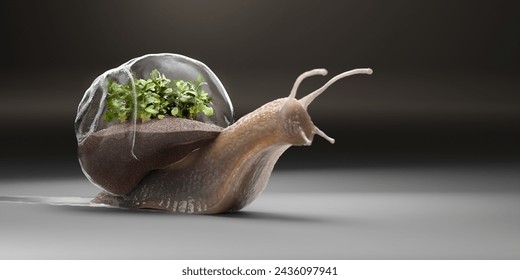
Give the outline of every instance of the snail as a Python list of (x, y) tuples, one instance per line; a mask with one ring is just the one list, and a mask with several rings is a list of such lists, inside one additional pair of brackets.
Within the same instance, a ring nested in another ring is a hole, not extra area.
[[(78, 139), (78, 155), (83, 172), (91, 182), (103, 189), (90, 203), (133, 209), (154, 209), (178, 213), (213, 214), (240, 210), (252, 202), (265, 188), (275, 164), (284, 151), (294, 145), (310, 146), (316, 134), (334, 144), (334, 140), (314, 125), (306, 109), (312, 101), (338, 80), (354, 74), (373, 74), (370, 68), (350, 70), (335, 76), (320, 88), (300, 99), (296, 99), (296, 92), (301, 82), (307, 77), (327, 74), (326, 69), (316, 69), (301, 74), (296, 80), (288, 97), (274, 100), (262, 106), (233, 123), (233, 109), (228, 96), (218, 78), (201, 62), (177, 54), (157, 54), (144, 56), (130, 61), (120, 67), (106, 72), (93, 82), (79, 106), (76, 121), (76, 132)], [(150, 72), (153, 67), (170, 75), (177, 75), (185, 79), (193, 79), (194, 75), (202, 73), (207, 82), (208, 90), (215, 106), (215, 116), (194, 120), (171, 117), (140, 122), (134, 117), (130, 122), (108, 125), (100, 117), (106, 106), (106, 77), (133, 81), (131, 72)], [(93, 101), (96, 106), (90, 108)]]

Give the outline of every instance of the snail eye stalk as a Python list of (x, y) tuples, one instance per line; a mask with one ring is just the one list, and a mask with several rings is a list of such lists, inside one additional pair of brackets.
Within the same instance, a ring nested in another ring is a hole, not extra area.
[(353, 75), (360, 74), (365, 74), (370, 75), (373, 73), (372, 69), (368, 68), (363, 68), (361, 69), (356, 69), (348, 71), (342, 73), (337, 75), (328, 81), (325, 85), (304, 97), (299, 100), (303, 107), (307, 108), (310, 103), (330, 86), (340, 79)]
[(326, 69), (315, 69), (303, 73), (297, 78), (290, 93), (289, 98), (289, 99), (293, 99), (297, 96), (296, 95), (298, 88), (302, 81), (308, 77), (319, 75), (326, 76), (328, 72)]
[[(352, 75), (359, 74), (365, 74), (369, 75), (373, 73), (372, 69), (368, 68), (361, 68), (344, 72), (335, 76), (331, 79), (324, 85), (318, 89), (304, 97), (298, 100), (297, 100), (306, 111), (311, 102), (320, 95), (330, 86), (337, 81), (341, 79)], [(290, 103), (294, 102), (298, 88), (302, 81), (307, 78), (312, 76), (321, 75), (327, 75), (327, 69), (315, 69), (303, 73), (297, 78), (294, 84), (289, 96), (287, 100), (280, 110), (282, 112), (289, 112)], [(334, 144), (335, 140), (327, 135), (317, 127), (315, 125), (313, 128), (313, 133), (318, 135), (322, 137), (328, 141), (332, 144)], [(309, 139), (303, 134), (302, 133), (304, 141)], [(310, 141), (305, 142), (310, 145)]]

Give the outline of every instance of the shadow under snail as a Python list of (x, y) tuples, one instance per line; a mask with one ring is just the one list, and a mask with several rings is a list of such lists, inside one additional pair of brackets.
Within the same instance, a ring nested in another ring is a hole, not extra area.
[[(78, 155), (82, 169), (88, 179), (104, 190), (90, 203), (133, 209), (154, 209), (180, 213), (213, 214), (239, 210), (251, 203), (265, 188), (275, 164), (284, 151), (293, 145), (311, 145), (316, 134), (334, 144), (333, 140), (314, 125), (307, 111), (309, 104), (335, 82), (345, 77), (356, 74), (373, 74), (370, 68), (350, 70), (335, 76), (320, 88), (300, 99), (295, 99), (299, 84), (307, 77), (327, 74), (326, 69), (316, 69), (301, 74), (296, 80), (289, 96), (268, 103), (232, 123), (233, 109), (226, 92), (217, 77), (204, 64), (181, 55), (171, 54), (153, 54), (131, 60), (119, 67), (108, 71), (96, 79), (85, 95), (79, 106), (75, 125), (78, 142)], [(107, 83), (108, 78), (131, 83), (135, 87), (134, 74), (143, 76), (149, 73), (155, 68), (169, 76), (193, 80), (197, 75), (203, 77), (215, 108), (215, 117), (200, 116), (195, 120), (173, 117), (167, 117), (140, 122), (135, 115), (130, 122), (108, 124), (101, 116), (106, 109)]]

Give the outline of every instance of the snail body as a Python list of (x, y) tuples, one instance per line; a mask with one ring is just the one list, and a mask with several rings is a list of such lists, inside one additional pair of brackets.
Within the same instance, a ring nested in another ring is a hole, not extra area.
[[(115, 185), (105, 189), (91, 202), (132, 209), (155, 209), (178, 213), (213, 214), (239, 210), (251, 203), (265, 188), (275, 164), (281, 155), (292, 145), (310, 145), (316, 133), (334, 144), (334, 140), (326, 135), (314, 125), (306, 110), (308, 105), (331, 84), (344, 77), (355, 74), (372, 74), (371, 69), (355, 69), (336, 76), (319, 89), (299, 100), (295, 98), (297, 88), (304, 78), (314, 75), (326, 75), (326, 69), (317, 69), (304, 73), (297, 79), (289, 97), (272, 101), (244, 116), (236, 122), (220, 130), (212, 125), (207, 126), (183, 121), (183, 129), (174, 128), (176, 133), (189, 131), (189, 125), (198, 125), (199, 129), (195, 136), (190, 136), (174, 145), (165, 144), (152, 154), (163, 156), (155, 166), (138, 161), (137, 165), (141, 166), (138, 177), (143, 179), (132, 179), (123, 190)], [(91, 155), (80, 148), (80, 162), (82, 154), (89, 161)], [(93, 145), (90, 141), (89, 136), (83, 141), (83, 146)], [(152, 131), (148, 128), (137, 128), (137, 132)], [(150, 121), (139, 125), (146, 127), (151, 126)], [(141, 132), (138, 141), (146, 141)], [(183, 151), (172, 153), (180, 147)], [(109, 142), (101, 141), (101, 146)], [(162, 133), (160, 137), (169, 138)]]
[(291, 146), (290, 139), (286, 139), (278, 122), (273, 122), (270, 118), (274, 109), (282, 104), (283, 100), (277, 100), (261, 107), (255, 111), (243, 117), (239, 121), (225, 129), (209, 144), (189, 154), (186, 158), (163, 169), (153, 171), (142, 180), (136, 189), (123, 196), (112, 196), (105, 193), (100, 196), (104, 198), (96, 201), (125, 208), (148, 208), (185, 213), (199, 213), (210, 214), (238, 210), (250, 203), (262, 192), (265, 187), (276, 162), (283, 152)]

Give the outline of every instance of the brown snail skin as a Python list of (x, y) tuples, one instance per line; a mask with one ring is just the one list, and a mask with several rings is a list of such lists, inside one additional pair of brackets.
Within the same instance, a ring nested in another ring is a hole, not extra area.
[(307, 111), (308, 105), (327, 88), (339, 79), (356, 74), (372, 74), (372, 69), (354, 69), (337, 75), (320, 88), (299, 100), (295, 99), (297, 89), (302, 80), (310, 76), (327, 74), (326, 69), (317, 69), (306, 72), (298, 77), (289, 97), (275, 100), (266, 104), (246, 115), (236, 122), (215, 135), (213, 141), (203, 137), (198, 148), (190, 152), (182, 160), (177, 160), (162, 168), (151, 170), (130, 192), (115, 194), (109, 189), (100, 193), (92, 202), (133, 209), (155, 209), (178, 213), (213, 214), (239, 210), (251, 203), (265, 188), (275, 164), (284, 151), (293, 145), (311, 145), (314, 135), (318, 134), (333, 144), (334, 140), (326, 135), (314, 125)]

